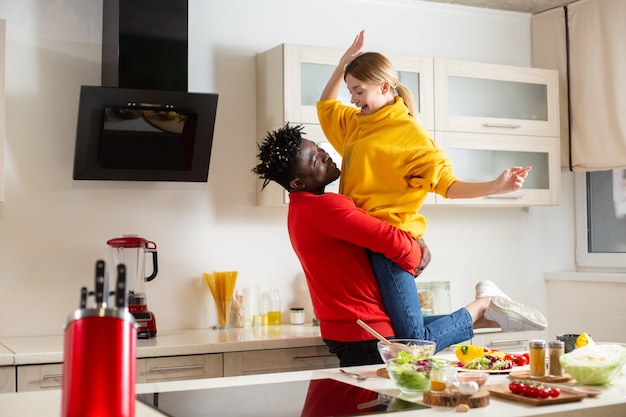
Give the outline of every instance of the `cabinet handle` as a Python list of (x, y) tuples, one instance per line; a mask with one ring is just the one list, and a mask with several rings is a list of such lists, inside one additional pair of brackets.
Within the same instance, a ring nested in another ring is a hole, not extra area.
[(520, 195), (490, 195), (485, 197), (487, 199), (498, 199), (517, 200), (522, 199), (522, 196)]
[(62, 378), (62, 374), (60, 373), (56, 374), (50, 374), (44, 375), (43, 374), (42, 379), (46, 380), (47, 379), (57, 379)]
[(508, 344), (522, 344), (528, 340), (525, 339), (511, 339), (507, 340), (502, 340), (490, 341), (489, 344), (491, 346), (503, 345)]
[(156, 372), (167, 371), (182, 370), (199, 369), (203, 369), (205, 365), (183, 365), (179, 366), (175, 366), (157, 367), (153, 367), (149, 369), (149, 372)]
[(337, 356), (333, 354), (326, 354), (324, 355), (318, 355), (300, 356), (296, 356), (295, 355), (294, 360), (301, 360), (314, 359), (318, 359), (333, 358)]
[(487, 127), (506, 128), (516, 129), (522, 127), (521, 125), (511, 124), (490, 123), (489, 123), (483, 123), (483, 127)]

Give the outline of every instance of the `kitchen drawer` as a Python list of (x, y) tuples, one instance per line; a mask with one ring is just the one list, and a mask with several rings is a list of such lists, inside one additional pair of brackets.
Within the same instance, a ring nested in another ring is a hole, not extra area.
[(472, 344), (502, 351), (511, 352), (528, 351), (529, 347), (528, 342), (534, 339), (542, 339), (542, 334), (538, 331), (500, 332), (495, 332), (475, 334), (474, 338), (472, 340)]
[(329, 353), (327, 346), (318, 346), (278, 349), (263, 350), (239, 352), (230, 352), (224, 353), (224, 376), (232, 376), (258, 374), (327, 368), (332, 368), (339, 367), (339, 362), (336, 356)]
[(16, 370), (14, 366), (0, 366), (0, 393), (16, 392)]
[(35, 391), (54, 388), (57, 389), (61, 388), (62, 382), (62, 366), (61, 362), (56, 364), (26, 365), (17, 367), (17, 392), (30, 391)]
[(137, 360), (137, 383), (169, 381), (176, 380), (185, 380), (218, 377), (222, 377), (222, 354), (206, 354), (202, 355), (193, 355), (166, 357), (144, 358)]

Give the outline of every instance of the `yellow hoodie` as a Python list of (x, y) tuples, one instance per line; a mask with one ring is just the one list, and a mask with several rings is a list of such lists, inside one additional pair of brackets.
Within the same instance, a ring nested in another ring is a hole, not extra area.
[(426, 230), (426, 219), (418, 212), (430, 191), (445, 197), (449, 186), (457, 180), (450, 160), (436, 145), (428, 133), (419, 122), (409, 115), (408, 110), (401, 98), (396, 96), (395, 104), (384, 107), (371, 115), (361, 115), (359, 110), (351, 106), (347, 106), (337, 100), (324, 100), (317, 103), (318, 116), (325, 136), (343, 158), (340, 181), (340, 193), (352, 198), (356, 205), (371, 215), (410, 233), (415, 238), (421, 238)]

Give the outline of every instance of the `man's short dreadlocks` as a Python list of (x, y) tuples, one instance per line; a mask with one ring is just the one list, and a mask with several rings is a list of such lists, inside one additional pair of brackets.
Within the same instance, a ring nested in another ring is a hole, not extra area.
[(289, 183), (295, 176), (294, 169), (297, 153), (299, 152), (302, 140), (302, 135), (303, 125), (291, 126), (287, 123), (284, 127), (272, 132), (267, 132), (267, 135), (263, 141), (258, 147), (259, 152), (257, 156), (260, 162), (256, 167), (252, 169), (253, 173), (257, 174), (259, 178), (263, 179), (263, 189), (268, 185), (270, 181), (275, 181), (287, 190), (291, 189)]

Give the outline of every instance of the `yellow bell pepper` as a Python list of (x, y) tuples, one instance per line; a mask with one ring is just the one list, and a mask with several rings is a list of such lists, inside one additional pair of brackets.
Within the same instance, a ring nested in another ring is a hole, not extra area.
[(468, 362), (476, 358), (483, 357), (486, 353), (484, 348), (482, 346), (470, 345), (457, 345), (455, 350), (456, 356), (458, 360), (464, 363)]

